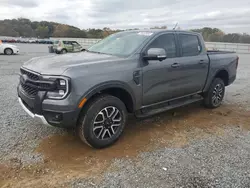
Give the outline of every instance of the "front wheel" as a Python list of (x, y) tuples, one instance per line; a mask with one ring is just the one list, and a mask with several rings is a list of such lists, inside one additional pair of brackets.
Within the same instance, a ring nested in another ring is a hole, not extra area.
[(122, 133), (124, 129), (126, 123), (127, 115), (127, 111), (125, 106), (123, 102), (119, 98), (109, 95), (104, 95), (95, 99), (88, 104), (87, 105), (85, 110), (83, 111), (78, 123), (77, 132), (81, 140), (86, 143), (92, 147), (97, 148), (104, 148), (109, 146), (113, 144), (118, 140)]
[(4, 50), (4, 54), (7, 55), (12, 55), (13, 54), (13, 50), (11, 48), (7, 48)]
[(208, 91), (205, 95), (204, 93), (204, 103), (207, 108), (216, 108), (220, 106), (223, 100), (225, 92), (225, 85), (223, 80), (219, 78), (215, 78), (211, 85), (210, 86)]

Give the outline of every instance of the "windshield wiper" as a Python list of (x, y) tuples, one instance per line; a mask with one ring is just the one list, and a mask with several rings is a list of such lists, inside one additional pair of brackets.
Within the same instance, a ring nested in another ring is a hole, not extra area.
[(87, 52), (100, 54), (104, 54), (111, 55), (106, 53), (94, 51), (86, 50)]
[(97, 52), (88, 50), (84, 50), (87, 52), (94, 53), (99, 53)]

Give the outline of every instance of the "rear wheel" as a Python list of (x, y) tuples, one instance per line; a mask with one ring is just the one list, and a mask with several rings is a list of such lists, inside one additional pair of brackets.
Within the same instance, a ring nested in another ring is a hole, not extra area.
[(5, 55), (12, 55), (13, 54), (13, 50), (10, 48), (6, 48), (4, 51)]
[(206, 107), (211, 108), (216, 108), (220, 106), (223, 100), (225, 92), (225, 85), (223, 80), (219, 78), (215, 78), (210, 87), (207, 93), (205, 94), (204, 95), (204, 103)]
[(66, 54), (67, 52), (66, 48), (65, 50), (64, 48), (61, 52), (62, 54)]
[(77, 132), (79, 136), (82, 141), (95, 148), (104, 148), (109, 146), (113, 144), (118, 140), (122, 133), (126, 124), (127, 114), (126, 108), (123, 102), (119, 98), (109, 95), (104, 95), (95, 99), (88, 104), (82, 114), (79, 120), (77, 128)]

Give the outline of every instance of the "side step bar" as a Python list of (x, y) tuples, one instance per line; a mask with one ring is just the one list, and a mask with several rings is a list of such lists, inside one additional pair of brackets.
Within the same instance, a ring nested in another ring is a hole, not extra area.
[(162, 104), (148, 107), (145, 107), (141, 109), (137, 112), (135, 114), (136, 117), (139, 118), (143, 118), (147, 117), (163, 112), (176, 108), (190, 104), (196, 102), (204, 100), (202, 99), (204, 98), (199, 95), (194, 95), (196, 96), (187, 97), (179, 99), (172, 101), (167, 102)]

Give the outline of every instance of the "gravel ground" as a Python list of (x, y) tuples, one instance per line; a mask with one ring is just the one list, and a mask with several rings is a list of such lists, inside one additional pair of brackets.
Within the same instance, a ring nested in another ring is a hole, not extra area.
[(44, 127), (33, 122), (21, 108), (18, 103), (17, 98), (16, 88), (18, 83), (18, 79), (19, 69), (23, 62), (28, 60), (33, 57), (39, 56), (48, 55), (47, 50), (48, 47), (45, 45), (39, 45), (33, 44), (29, 45), (25, 44), (17, 44), (21, 51), (20, 55), (16, 55), (10, 56), (0, 55), (0, 73), (1, 77), (0, 82), (0, 102), (1, 106), (0, 119), (1, 124), (0, 131), (1, 135), (0, 140), (0, 159), (4, 160), (12, 158), (19, 158), (25, 162), (30, 163), (33, 159), (37, 160), (38, 159), (28, 152), (23, 151), (24, 147), (26, 149), (32, 150), (37, 143), (35, 142), (51, 134), (60, 132), (62, 130), (51, 127)]
[[(240, 61), (237, 81), (227, 89), (224, 106), (212, 112), (205, 110), (199, 106), (189, 107), (183, 110), (177, 110), (172, 114), (158, 116), (142, 121), (132, 119), (124, 137), (113, 147), (100, 151), (93, 150), (78, 142), (72, 134), (58, 128), (44, 126), (35, 122), (22, 110), (17, 101), (16, 90), (19, 69), (22, 63), (33, 57), (47, 55), (47, 45), (27, 44), (20, 44), (21, 55), (8, 56), (0, 55), (0, 102), (1, 106), (0, 117), (0, 174), (1, 174), (1, 163), (6, 166), (2, 177), (0, 176), (0, 187), (53, 187), (158, 187), (250, 187), (250, 135), (249, 131), (250, 127), (249, 111), (250, 105), (250, 66), (248, 62), (250, 55), (240, 55)], [(134, 124), (136, 128), (131, 130)], [(34, 176), (33, 172), (39, 174)], [(14, 164), (14, 172), (12, 167)]]
[[(95, 187), (106, 187), (112, 188), (121, 187), (127, 188), (131, 187), (155, 187), (159, 188), (182, 187), (194, 188), (217, 187), (250, 187), (250, 162), (249, 158), (250, 144), (250, 133), (242, 134), (238, 129), (229, 129), (227, 132), (227, 136), (223, 138), (211, 137), (205, 140), (201, 140), (190, 143), (190, 147), (173, 149), (167, 148), (141, 154), (137, 162), (130, 160), (122, 160), (118, 159), (114, 161), (114, 166), (120, 170), (112, 173), (106, 173), (102, 182), (102, 183)], [(72, 183), (71, 186), (75, 188), (82, 187), (89, 187), (93, 186), (93, 182), (89, 181), (83, 181), (79, 180)]]

